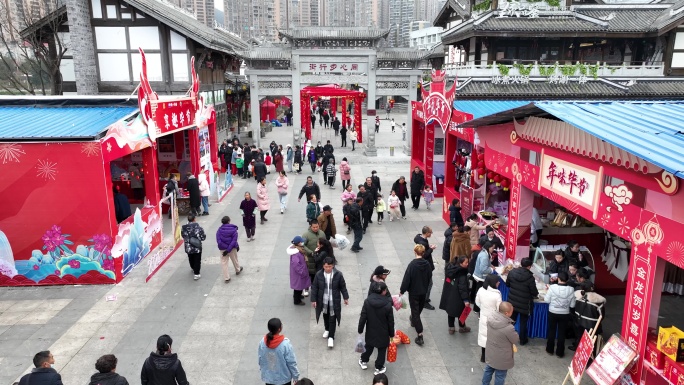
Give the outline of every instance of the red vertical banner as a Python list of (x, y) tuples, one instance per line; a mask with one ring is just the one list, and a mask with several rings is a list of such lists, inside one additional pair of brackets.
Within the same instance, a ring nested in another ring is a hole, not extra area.
[(188, 130), (189, 156), (190, 154), (191, 171), (193, 175), (199, 175), (201, 167), (200, 162), (199, 133), (199, 129), (194, 129), (192, 130)]
[(217, 135), (215, 115), (215, 111), (212, 111), (212, 118), (209, 120), (212, 121), (212, 119), (214, 123), (210, 123), (208, 126), (209, 139), (210, 143), (210, 160), (214, 169), (215, 170), (219, 170), (218, 163), (218, 140)]
[(515, 179), (511, 179), (509, 209), (509, 215), (507, 228), (505, 245), (506, 251), (506, 258), (515, 260), (519, 223), (520, 196), (521, 194), (521, 184)]
[[(632, 263), (629, 274), (627, 295), (625, 300), (626, 304), (623, 317), (622, 334), (626, 343), (642, 357), (644, 356), (646, 347), (650, 308), (656, 269), (655, 263), (658, 258), (650, 253), (651, 245), (640, 245), (632, 248)], [(631, 368), (630, 375), (635, 382), (639, 383), (643, 366), (640, 360)], [(649, 260), (653, 259), (653, 263)]]
[(433, 121), (425, 124), (426, 130), (426, 144), (425, 151), (426, 155), (425, 160), (425, 182), (431, 186), (432, 186), (433, 168), (434, 154), (434, 150), (435, 122)]
[(337, 103), (338, 99), (336, 97), (332, 97), (330, 100), (331, 117), (336, 115), (337, 111)]
[(307, 140), (311, 140), (311, 116), (310, 118), (311, 113), (310, 96), (306, 93), (302, 92), (300, 96), (301, 120), (302, 127), (305, 131), (305, 136)]
[(349, 128), (347, 125), (346, 120), (347, 122), (347, 98), (342, 98), (342, 118), (341, 122), (343, 127)]
[(465, 185), (461, 185), (460, 191), (460, 195), (461, 213), (463, 218), (468, 218), (473, 212), (473, 189)]
[(161, 195), (159, 189), (159, 178), (156, 151), (156, 144), (155, 147), (149, 147), (142, 150), (142, 172), (144, 176), (145, 197), (150, 201), (150, 205), (158, 205), (161, 198)]
[(363, 97), (359, 96), (355, 97), (354, 110), (354, 126), (358, 136), (358, 140), (357, 140), (359, 144), (363, 143), (363, 135), (362, 112), (362, 105)]

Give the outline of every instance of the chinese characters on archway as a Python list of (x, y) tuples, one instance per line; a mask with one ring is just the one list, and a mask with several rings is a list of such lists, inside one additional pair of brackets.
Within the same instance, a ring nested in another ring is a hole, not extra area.
[(367, 63), (330, 63), (311, 62), (307, 63), (301, 63), (301, 72), (320, 73), (360, 73), (367, 72)]
[(559, 167), (552, 161), (548, 168), (546, 178), (552, 188), (555, 182), (560, 185), (569, 187), (569, 192), (571, 195), (575, 193), (580, 197), (585, 193), (589, 186), (588, 181), (583, 177), (579, 177), (576, 171), (571, 169), (566, 170), (564, 167)]

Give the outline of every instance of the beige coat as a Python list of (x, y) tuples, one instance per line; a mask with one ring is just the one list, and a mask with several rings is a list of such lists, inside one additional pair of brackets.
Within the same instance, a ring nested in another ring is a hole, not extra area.
[(487, 344), (487, 334), (488, 330), (487, 325), (487, 321), (488, 317), (495, 313), (498, 313), (499, 306), (502, 301), (502, 297), (500, 291), (492, 287), (486, 288), (488, 289), (481, 288), (477, 291), (475, 302), (480, 308), (480, 313), (478, 335), (478, 345), (485, 348)]
[(480, 225), (476, 222), (470, 220), (465, 222), (465, 226), (469, 226), (471, 229), (469, 234), (470, 236), (470, 245), (473, 246), (478, 245), (479, 240), (480, 236), (479, 231), (481, 230), (485, 230), (486, 226), (487, 225)]
[(486, 353), (485, 362), (491, 367), (498, 370), (508, 370), (514, 367), (514, 356), (513, 345), (519, 343), (519, 336), (514, 327), (513, 320), (507, 317), (503, 314), (497, 311), (488, 317), (487, 326), (487, 332), (488, 336), (486, 346)]

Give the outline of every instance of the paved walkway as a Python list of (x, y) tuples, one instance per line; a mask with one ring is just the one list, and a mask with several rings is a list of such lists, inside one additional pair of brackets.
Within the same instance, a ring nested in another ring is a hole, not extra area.
[[(349, 306), (344, 307), (334, 349), (328, 349), (322, 336), (323, 326), (316, 323), (313, 308), (292, 305), (286, 248), (293, 237), (304, 232), (307, 226), (304, 219), (305, 204), (297, 202), (296, 195), (309, 173), (290, 177), (291, 192), (286, 214), (279, 214), (273, 171), (268, 180), (272, 207), (266, 225), (257, 225), (256, 242), (246, 243), (242, 227), (240, 259), (245, 271), (225, 284), (221, 276), (219, 253), (213, 240), (222, 216), (227, 214), (241, 227), (238, 205), (245, 192), (255, 192), (255, 181), (239, 179), (224, 202), (212, 204), (211, 215), (197, 219), (208, 235), (202, 259), (202, 278), (194, 282), (185, 254), (180, 249), (147, 284), (145, 261), (117, 286), (0, 288), (0, 384), (9, 384), (30, 369), (32, 355), (45, 348), (52, 351), (65, 384), (87, 384), (97, 358), (102, 354), (113, 353), (119, 358), (118, 373), (126, 376), (131, 384), (139, 383), (140, 368), (144, 360), (154, 348), (157, 336), (167, 333), (174, 338), (173, 350), (178, 353), (192, 384), (260, 384), (256, 353), (258, 343), (267, 331), (266, 324), (270, 317), (278, 317), (284, 322), (284, 333), (293, 343), (301, 372), (319, 385), (348, 384), (370, 384), (373, 370), (362, 371), (357, 364), (358, 355), (353, 352), (360, 309), (367, 292), (371, 273), (379, 263), (392, 270), (387, 282), (391, 292), (397, 293), (405, 267), (413, 257), (413, 238), (425, 224), (436, 231), (430, 242), (439, 245), (434, 257), (438, 265), (434, 275), (433, 303), (439, 303), (443, 268), (440, 257), (445, 225), (440, 216), (441, 201), (435, 202), (433, 211), (408, 209), (407, 221), (372, 223), (362, 242), (363, 252), (338, 251), (339, 269), (345, 274), (350, 296)], [(477, 345), (477, 319), (471, 316), (468, 323), (474, 330), (466, 335), (448, 335), (446, 315), (443, 311), (424, 310), (423, 315), (425, 326), (425, 346), (400, 345), (397, 362), (387, 365), (390, 384), (480, 384), (483, 366), (479, 361), (480, 349)], [(389, 124), (384, 121), (377, 142), (381, 147), (377, 158), (365, 158), (360, 150), (338, 149), (335, 154), (339, 162), (346, 155), (352, 166), (352, 182), (358, 186), (375, 168), (381, 178), (385, 198), (394, 180), (409, 173), (409, 159), (399, 151), (389, 158), (389, 146), (402, 147), (401, 132), (390, 133)], [(543, 354), (544, 341), (534, 340), (516, 354), (517, 367), (510, 371), (507, 384), (561, 383), (571, 356), (560, 359)], [(343, 229), (339, 180), (335, 190), (323, 185), (321, 173), (314, 176), (321, 187), (323, 204), (331, 204), (339, 229)], [(395, 312), (396, 327), (414, 339), (416, 334), (408, 325), (408, 309)], [(286, 144), (293, 138), (288, 127), (277, 128), (265, 139), (264, 146), (272, 140)], [(330, 130), (315, 129), (314, 140), (330, 138), (337, 147), (339, 143)], [(105, 301), (107, 295), (117, 295), (117, 301)]]

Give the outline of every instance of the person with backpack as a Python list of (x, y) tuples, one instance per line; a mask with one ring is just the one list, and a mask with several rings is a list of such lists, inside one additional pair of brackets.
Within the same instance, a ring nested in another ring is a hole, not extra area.
[(204, 230), (196, 221), (195, 215), (191, 214), (188, 217), (188, 223), (182, 226), (181, 235), (184, 241), (185, 251), (187, 253), (191, 269), (193, 270), (194, 276), (194, 280), (198, 280), (200, 277), (202, 247), (202, 243), (206, 238)]

